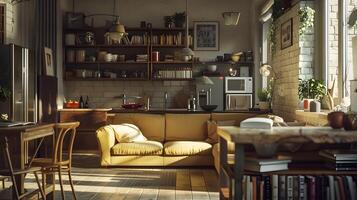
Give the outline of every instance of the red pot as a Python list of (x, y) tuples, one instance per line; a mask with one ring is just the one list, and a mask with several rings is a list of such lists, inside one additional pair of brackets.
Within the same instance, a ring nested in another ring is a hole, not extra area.
[(336, 129), (340, 129), (344, 127), (344, 117), (345, 113), (340, 111), (335, 111), (337, 112), (330, 112), (327, 117), (328, 119), (329, 124), (332, 128)]

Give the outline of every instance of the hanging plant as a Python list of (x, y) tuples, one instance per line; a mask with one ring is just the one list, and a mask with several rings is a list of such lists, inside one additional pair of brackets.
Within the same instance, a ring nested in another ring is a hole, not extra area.
[(314, 26), (314, 18), (315, 10), (310, 7), (306, 6), (307, 7), (300, 8), (298, 13), (300, 18), (299, 34), (300, 36), (304, 34), (308, 29), (309, 28)]
[(268, 38), (270, 42), (270, 47), (272, 54), (274, 54), (276, 49), (276, 33), (277, 27), (276, 22), (274, 19), (273, 22), (271, 24), (269, 28), (268, 37)]
[(11, 93), (9, 89), (0, 85), (0, 101), (3, 102), (7, 100), (10, 96)]

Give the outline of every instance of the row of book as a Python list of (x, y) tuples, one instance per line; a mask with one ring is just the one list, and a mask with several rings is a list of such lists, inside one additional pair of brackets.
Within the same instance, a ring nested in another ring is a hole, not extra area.
[(158, 78), (175, 79), (187, 79), (192, 78), (192, 69), (190, 68), (181, 68), (179, 69), (162, 70), (158, 70), (157, 72), (158, 74)]
[[(177, 33), (179, 34), (170, 34), (154, 35), (152, 38), (152, 44), (157, 45), (184, 45), (186, 44), (185, 41), (186, 40), (183, 34), (181, 33)], [(189, 44), (190, 45), (192, 45), (193, 41), (193, 39), (191, 35), (188, 36)]]
[(356, 188), (357, 176), (308, 176), (300, 175), (296, 176), (282, 175), (269, 175), (255, 176), (245, 175), (243, 178), (243, 199), (248, 200), (305, 200), (303, 199), (312, 200), (353, 200), (357, 198)]

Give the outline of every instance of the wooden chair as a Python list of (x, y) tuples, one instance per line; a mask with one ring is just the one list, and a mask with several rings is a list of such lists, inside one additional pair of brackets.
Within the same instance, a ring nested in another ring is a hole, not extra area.
[[(43, 184), (45, 189), (45, 178), (47, 174), (52, 174), (58, 172), (59, 180), (61, 191), (62, 199), (64, 200), (65, 198), (63, 187), (62, 172), (67, 172), (69, 177), (69, 181), (74, 199), (77, 199), (74, 189), (71, 172), (72, 157), (72, 153), (73, 145), (76, 133), (76, 129), (80, 123), (78, 122), (71, 122), (67, 123), (59, 123), (55, 125), (56, 131), (57, 131), (55, 145), (52, 158), (34, 158), (32, 165), (34, 166), (38, 166), (42, 167), (42, 173), (44, 177)], [(66, 154), (64, 154), (64, 150), (68, 150)], [(65, 141), (68, 144), (64, 145)], [(65, 140), (66, 137), (69, 140)], [(67, 149), (63, 148), (67, 146)]]
[(12, 181), (13, 185), (12, 187), (15, 193), (16, 197), (17, 200), (19, 200), (34, 194), (38, 192), (37, 190), (33, 191), (29, 191), (22, 194), (19, 194), (19, 193), (15, 176), (20, 175), (24, 175), (25, 177), (27, 173), (34, 173), (35, 178), (42, 198), (43, 199), (45, 200), (46, 198), (45, 194), (40, 184), (40, 183), (37, 172), (41, 173), (42, 168), (38, 167), (31, 167), (23, 170), (19, 169), (14, 170), (12, 166), (12, 164), (9, 150), (8, 141), (6, 137), (0, 139), (0, 145), (2, 148), (6, 158), (6, 163), (8, 167), (8, 170), (2, 170), (0, 171), (0, 175), (10, 177), (11, 181)]

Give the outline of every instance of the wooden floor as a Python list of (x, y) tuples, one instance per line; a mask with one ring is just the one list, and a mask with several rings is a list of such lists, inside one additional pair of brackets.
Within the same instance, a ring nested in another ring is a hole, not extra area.
[[(97, 159), (90, 156), (80, 156), (76, 155), (74, 159), (73, 175), (76, 193), (80, 200), (159, 200), (183, 200), (187, 199), (192, 200), (210, 200), (219, 199), (218, 188), (218, 179), (216, 171), (212, 168), (193, 168), (189, 169), (185, 168), (132, 168), (99, 168), (97, 165)], [(68, 177), (64, 176), (66, 199), (72, 199), (70, 187), (68, 181)], [(36, 188), (33, 175), (28, 175), (25, 187), (31, 189)], [(56, 185), (56, 199), (61, 199), (58, 182)], [(9, 181), (6, 186), (10, 186)]]

